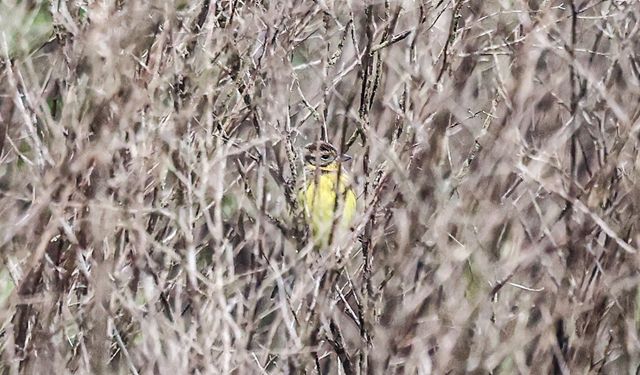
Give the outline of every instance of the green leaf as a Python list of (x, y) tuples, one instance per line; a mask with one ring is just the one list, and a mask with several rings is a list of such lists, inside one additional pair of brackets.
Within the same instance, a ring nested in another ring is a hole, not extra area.
[(49, 9), (49, 5), (47, 1), (32, 9), (27, 9), (26, 3), (22, 3), (12, 6), (0, 1), (0, 56), (4, 57), (6, 53), (5, 44), (8, 49), (9, 58), (13, 58), (27, 54), (39, 48), (51, 39), (53, 32), (53, 19)]
[(225, 219), (230, 219), (238, 209), (238, 205), (236, 200), (234, 196), (227, 194), (222, 197), (222, 208), (222, 214)]
[(11, 294), (15, 287), (13, 281), (10, 276), (9, 272), (5, 269), (0, 271), (0, 306), (5, 304), (5, 303)]

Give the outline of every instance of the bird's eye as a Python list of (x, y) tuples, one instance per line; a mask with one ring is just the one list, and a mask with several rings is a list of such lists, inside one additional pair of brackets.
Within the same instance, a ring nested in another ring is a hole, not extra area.
[(331, 155), (325, 154), (324, 153), (321, 157), (322, 160), (329, 160), (330, 156)]

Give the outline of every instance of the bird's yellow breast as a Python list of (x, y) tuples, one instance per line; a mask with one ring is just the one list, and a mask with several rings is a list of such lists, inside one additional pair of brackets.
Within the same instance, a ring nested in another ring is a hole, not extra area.
[(299, 198), (304, 208), (305, 215), (310, 225), (315, 239), (326, 239), (332, 230), (334, 217), (338, 218), (336, 229), (347, 229), (352, 220), (356, 211), (356, 196), (353, 190), (349, 186), (348, 178), (345, 173), (341, 173), (339, 180), (337, 171), (326, 171), (326, 170), (316, 175), (315, 171), (311, 171), (308, 182), (300, 193)]

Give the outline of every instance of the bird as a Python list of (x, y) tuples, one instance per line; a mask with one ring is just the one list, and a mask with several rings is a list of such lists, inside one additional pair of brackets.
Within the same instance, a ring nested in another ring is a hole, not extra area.
[(350, 181), (351, 177), (341, 165), (352, 158), (348, 155), (339, 153), (333, 145), (325, 141), (316, 141), (305, 146), (304, 152), (305, 172), (305, 183), (299, 193), (298, 199), (304, 211), (304, 215), (309, 226), (315, 243), (319, 245), (328, 245), (335, 234), (336, 229), (339, 233), (345, 233), (356, 214), (357, 206), (357, 198)]

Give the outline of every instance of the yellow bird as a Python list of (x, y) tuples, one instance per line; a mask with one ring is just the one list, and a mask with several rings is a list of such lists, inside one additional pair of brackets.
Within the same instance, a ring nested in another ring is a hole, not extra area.
[[(306, 146), (304, 155), (306, 183), (300, 192), (298, 198), (304, 210), (305, 216), (311, 229), (314, 240), (318, 244), (328, 244), (331, 233), (343, 233), (349, 226), (356, 212), (356, 194), (350, 186), (350, 177), (345, 170), (341, 168), (341, 164), (351, 159), (348, 155), (339, 155), (335, 147), (329, 143), (323, 141), (319, 141)], [(334, 227), (334, 217), (337, 221)]]

